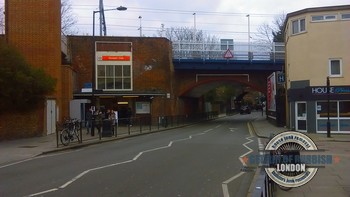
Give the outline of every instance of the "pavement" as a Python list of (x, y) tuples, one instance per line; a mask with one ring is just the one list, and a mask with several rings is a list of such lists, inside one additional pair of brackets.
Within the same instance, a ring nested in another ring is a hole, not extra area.
[[(311, 181), (302, 186), (292, 189), (288, 191), (284, 191), (277, 187), (274, 190), (274, 196), (280, 197), (297, 197), (301, 196), (306, 197), (321, 197), (325, 196), (340, 197), (350, 197), (350, 191), (350, 134), (331, 134), (331, 138), (327, 138), (326, 134), (316, 134), (304, 133), (313, 140), (318, 148), (326, 151), (322, 154), (328, 155), (332, 155), (333, 161), (331, 165), (328, 165), (323, 168), (319, 168), (316, 174)], [(253, 129), (260, 139), (262, 141), (266, 144), (271, 134), (276, 134), (288, 130), (287, 128), (277, 127), (268, 122), (265, 117), (261, 117), (252, 122)], [(255, 174), (254, 179), (251, 185), (248, 196), (260, 196), (263, 186), (258, 184), (266, 173), (262, 173), (263, 168), (258, 168)], [(335, 158), (339, 158), (339, 160), (335, 160)]]
[[(306, 184), (300, 187), (292, 189), (288, 191), (284, 191), (276, 187), (274, 191), (276, 196), (291, 196), (318, 197), (322, 196), (343, 197), (350, 197), (350, 173), (348, 168), (350, 167), (350, 135), (331, 134), (331, 138), (327, 138), (325, 134), (306, 134), (315, 142), (319, 149), (325, 149), (325, 154), (340, 158), (339, 162), (329, 165), (324, 168), (320, 168), (312, 180)], [(0, 168), (30, 159), (36, 156), (52, 152), (62, 151), (73, 148), (95, 144), (127, 137), (131, 135), (121, 135), (117, 137), (107, 137), (99, 139), (98, 135), (92, 137), (83, 130), (83, 143), (74, 142), (68, 146), (64, 146), (57, 142), (56, 134), (39, 137), (0, 142)], [(265, 144), (272, 133), (275, 134), (288, 130), (286, 128), (274, 126), (267, 121), (265, 117), (261, 117), (253, 121), (252, 124), (254, 131)], [(248, 196), (254, 196), (261, 191), (262, 187), (258, 187), (257, 185), (263, 174), (260, 167), (255, 172), (254, 179), (250, 187)]]

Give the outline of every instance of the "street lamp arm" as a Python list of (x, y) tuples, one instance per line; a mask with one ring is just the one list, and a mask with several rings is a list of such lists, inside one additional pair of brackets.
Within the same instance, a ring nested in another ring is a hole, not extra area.
[(108, 9), (104, 9), (104, 11), (113, 11), (114, 10), (123, 11), (127, 10), (127, 7), (122, 6), (118, 6), (120, 7)]

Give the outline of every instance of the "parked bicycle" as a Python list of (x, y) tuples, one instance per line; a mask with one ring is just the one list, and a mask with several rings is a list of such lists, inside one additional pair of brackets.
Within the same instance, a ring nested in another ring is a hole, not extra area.
[(63, 122), (63, 127), (60, 133), (60, 139), (63, 145), (66, 146), (72, 141), (76, 140), (80, 141), (80, 128), (81, 130), (80, 121), (77, 119), (72, 119), (68, 118), (70, 119), (65, 119), (64, 124)]

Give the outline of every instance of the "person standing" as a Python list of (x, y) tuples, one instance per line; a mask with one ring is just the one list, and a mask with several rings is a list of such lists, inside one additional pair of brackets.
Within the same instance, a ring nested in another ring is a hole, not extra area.
[(97, 129), (99, 134), (101, 132), (102, 122), (102, 112), (98, 109), (97, 109), (94, 115), (95, 119), (94, 117), (95, 121), (95, 126)]
[(86, 122), (87, 134), (89, 134), (91, 126), (92, 126), (92, 113), (91, 109), (88, 109), (86, 113), (86, 117), (84, 118), (86, 118)]

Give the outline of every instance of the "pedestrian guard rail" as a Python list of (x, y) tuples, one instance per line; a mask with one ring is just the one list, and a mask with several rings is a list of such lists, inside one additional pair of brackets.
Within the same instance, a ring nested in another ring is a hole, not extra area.
[[(74, 145), (85, 142), (93, 140), (99, 140), (115, 138), (119, 138), (143, 134), (146, 133), (156, 132), (167, 129), (179, 127), (198, 122), (203, 121), (210, 120), (218, 117), (218, 112), (208, 112), (204, 113), (189, 115), (163, 116), (144, 116), (127, 118), (111, 119), (104, 119), (98, 123), (94, 120), (88, 121), (83, 120), (78, 122), (80, 123), (78, 140), (70, 143), (70, 145)], [(61, 136), (59, 135), (64, 127), (64, 122), (57, 122), (56, 127), (56, 139), (57, 147), (64, 146), (60, 141)]]

